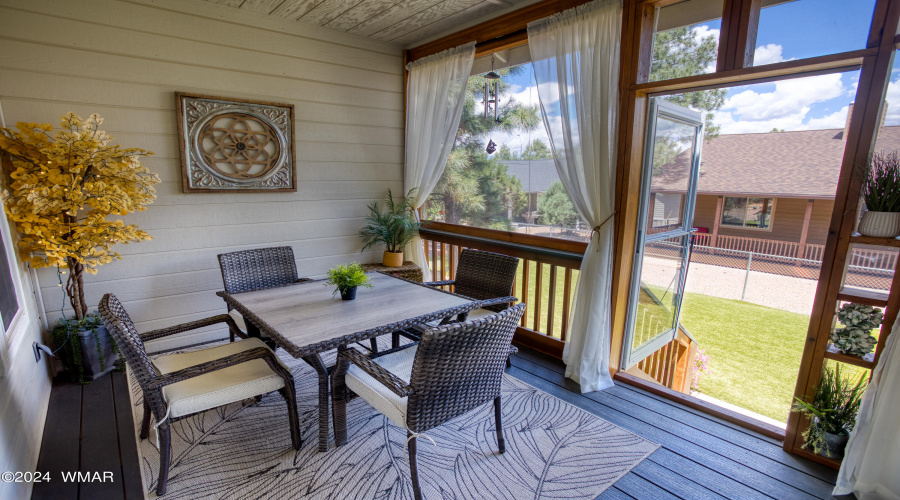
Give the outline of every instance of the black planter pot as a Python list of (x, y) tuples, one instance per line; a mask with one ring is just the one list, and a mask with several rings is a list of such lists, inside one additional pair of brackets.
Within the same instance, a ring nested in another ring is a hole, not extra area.
[(354, 286), (347, 289), (340, 290), (342, 300), (355, 300), (358, 286)]
[(846, 447), (849, 439), (849, 435), (844, 435), (834, 434), (827, 432), (823, 432), (822, 434), (825, 444), (825, 448), (822, 453), (823, 456), (834, 459), (842, 459), (844, 456)]
[(93, 329), (78, 329), (71, 332), (68, 341), (78, 344), (60, 349), (59, 355), (62, 359), (64, 367), (70, 372), (73, 379), (79, 381), (78, 367), (73, 365), (76, 360), (72, 358), (72, 347), (76, 347), (81, 352), (81, 369), (82, 377), (85, 382), (92, 381), (115, 370), (115, 364), (118, 359), (118, 355), (115, 351), (112, 340), (106, 327), (101, 325)]

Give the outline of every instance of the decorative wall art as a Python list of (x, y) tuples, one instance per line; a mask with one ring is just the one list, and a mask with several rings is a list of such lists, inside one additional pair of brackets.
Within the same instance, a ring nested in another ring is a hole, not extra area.
[(177, 114), (182, 162), (184, 192), (213, 192), (232, 191), (255, 192), (296, 191), (296, 169), (293, 139), (294, 105), (177, 93)]

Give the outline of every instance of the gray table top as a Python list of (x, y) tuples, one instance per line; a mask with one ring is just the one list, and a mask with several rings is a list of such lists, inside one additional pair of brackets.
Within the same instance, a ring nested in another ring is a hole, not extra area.
[(479, 307), (479, 302), (430, 287), (373, 272), (370, 276), (374, 288), (359, 288), (356, 300), (342, 301), (339, 295), (333, 296), (334, 286), (324, 286), (324, 281), (312, 281), (281, 287), (234, 294), (218, 293), (234, 308), (287, 351), (296, 357), (302, 357), (418, 324), (461, 313)]

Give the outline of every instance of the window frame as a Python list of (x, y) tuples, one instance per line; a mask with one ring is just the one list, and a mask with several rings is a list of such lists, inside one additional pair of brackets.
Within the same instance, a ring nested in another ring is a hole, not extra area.
[[(776, 202), (777, 198), (773, 197), (745, 196), (731, 196), (723, 195), (723, 208), (720, 220), (718, 222), (720, 228), (726, 228), (738, 230), (745, 230), (767, 232), (771, 232), (775, 221), (774, 216), (776, 208)], [(759, 227), (747, 226), (746, 208), (751, 198), (759, 198), (765, 200), (770, 200), (768, 214), (769, 212), (769, 223), (767, 227), (763, 228)], [(724, 222), (725, 214), (724, 206), (729, 198), (734, 199), (741, 199), (748, 200), (744, 210), (745, 214), (743, 221), (745, 225), (739, 226), (731, 224), (727, 224)]]
[(0, 378), (5, 375), (21, 348), (27, 335), (25, 334), (30, 325), (30, 320), (25, 299), (25, 292), (20, 271), (20, 264), (14, 241), (16, 234), (12, 229), (9, 223), (4, 210), (0, 210), (0, 234), (2, 238), (5, 252), (10, 271), (10, 276), (16, 295), (18, 307), (9, 325), (5, 330), (0, 326)]

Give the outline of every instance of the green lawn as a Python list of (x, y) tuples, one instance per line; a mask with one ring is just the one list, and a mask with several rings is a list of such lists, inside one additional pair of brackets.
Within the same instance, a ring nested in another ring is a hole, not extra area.
[[(700, 383), (700, 391), (715, 398), (781, 421), (787, 420), (809, 321), (809, 316), (766, 307), (741, 301), (689, 293), (684, 298), (681, 322), (710, 357), (711, 372), (703, 377)], [(523, 301), (529, 304), (525, 319), (529, 328), (534, 327), (534, 314), (537, 310), (534, 295), (536, 284), (534, 263), (529, 270), (528, 294), (522, 292), (522, 268), (520, 264), (514, 293)], [(559, 338), (562, 320), (563, 286), (563, 274), (560, 268), (557, 278), (553, 324), (553, 336)], [(544, 290), (537, 330), (547, 333), (547, 294)], [(543, 268), (543, 288), (549, 287), (550, 266), (545, 264)], [(640, 309), (651, 309), (659, 306), (642, 299)], [(572, 295), (577, 281), (578, 271), (573, 271)], [(664, 291), (656, 287), (649, 287), (655, 293)]]
[(810, 316), (775, 309), (740, 301), (688, 293), (684, 299), (681, 322), (710, 357), (711, 372), (700, 380), (700, 391), (705, 394), (781, 421), (786, 421), (792, 399)]

